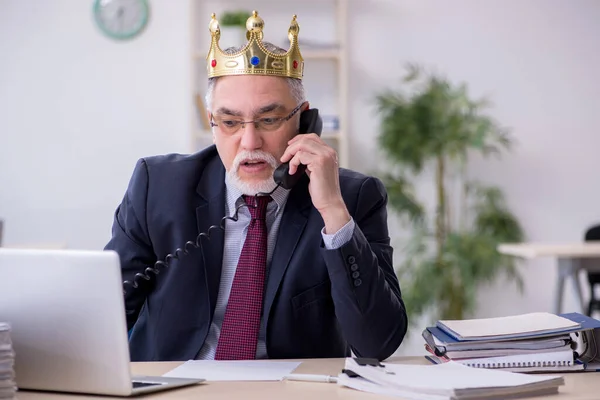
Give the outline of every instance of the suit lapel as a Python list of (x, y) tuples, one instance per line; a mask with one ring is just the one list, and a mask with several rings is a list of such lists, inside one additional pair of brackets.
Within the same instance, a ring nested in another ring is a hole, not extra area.
[(290, 192), (280, 224), (276, 245), (272, 259), (264, 299), (264, 304), (263, 311), (267, 321), (273, 301), (280, 285), (283, 276), (288, 267), (294, 252), (305, 228), (312, 203), (310, 197), (308, 190), (308, 177), (304, 176), (295, 186)]
[(217, 227), (210, 229), (210, 241), (204, 236), (201, 241), (202, 245), (202, 252), (207, 286), (210, 304), (210, 314), (212, 318), (217, 300), (219, 288), (222, 266), (222, 259), (224, 240), (223, 230), (219, 227), (221, 223), (221, 219), (225, 216), (225, 185), (224, 181), (225, 171), (217, 156), (207, 166), (197, 187), (197, 191), (201, 198), (199, 206), (196, 209), (196, 214), (198, 233), (208, 233), (211, 226)]

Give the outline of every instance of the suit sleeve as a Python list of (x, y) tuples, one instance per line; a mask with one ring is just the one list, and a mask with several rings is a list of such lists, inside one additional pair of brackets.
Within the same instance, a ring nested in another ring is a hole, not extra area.
[[(144, 160), (140, 158), (136, 165), (125, 194), (121, 202), (115, 211), (111, 237), (104, 250), (114, 250), (120, 255), (122, 279), (133, 283), (136, 273), (144, 273), (146, 268), (152, 266), (156, 260), (149, 237), (146, 218), (147, 208), (148, 184), (149, 183), (147, 166)], [(137, 289), (129, 285), (124, 285), (125, 293), (125, 305), (128, 330), (133, 327), (152, 284), (153, 280), (148, 281), (142, 278), (137, 278), (138, 285)]]
[(402, 342), (407, 331), (408, 320), (401, 294), (398, 280), (393, 267), (393, 250), (390, 244), (387, 221), (387, 193), (381, 181), (376, 178), (368, 178), (363, 183), (358, 195), (357, 207), (353, 217), (356, 222), (351, 239), (342, 246), (336, 249), (321, 248), (328, 270), (337, 317), (347, 340), (356, 356), (375, 358), (383, 360), (392, 355)]

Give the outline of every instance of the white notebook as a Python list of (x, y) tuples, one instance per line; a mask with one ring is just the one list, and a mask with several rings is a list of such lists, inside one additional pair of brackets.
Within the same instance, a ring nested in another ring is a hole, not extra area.
[(474, 319), (456, 320), (441, 320), (437, 322), (437, 327), (459, 340), (488, 340), (500, 338), (505, 338), (507, 339), (526, 336), (533, 336), (545, 334), (561, 333), (575, 329), (580, 328), (580, 324), (563, 317), (549, 313), (538, 312), (504, 317)]
[(571, 371), (582, 370), (585, 368), (583, 364), (575, 362), (572, 349), (562, 351), (532, 354), (512, 355), (482, 358), (456, 359), (451, 360), (445, 357), (436, 360), (431, 357), (427, 357), (433, 362), (438, 363), (451, 361), (475, 368), (496, 369), (525, 372), (562, 371)]

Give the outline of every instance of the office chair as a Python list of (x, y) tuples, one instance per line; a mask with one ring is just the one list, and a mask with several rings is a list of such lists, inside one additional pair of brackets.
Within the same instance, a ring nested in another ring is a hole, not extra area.
[[(593, 272), (587, 271), (588, 280), (590, 287), (590, 298), (588, 306), (587, 315), (591, 316), (592, 312), (596, 310), (600, 311), (600, 299), (595, 297), (594, 290), (595, 286), (600, 284), (600, 272)], [(585, 241), (600, 241), (600, 225), (596, 225), (589, 228), (585, 233)]]

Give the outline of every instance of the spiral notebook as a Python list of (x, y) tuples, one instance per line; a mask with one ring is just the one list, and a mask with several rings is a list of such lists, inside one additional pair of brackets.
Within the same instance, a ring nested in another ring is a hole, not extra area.
[(480, 358), (451, 359), (446, 356), (439, 357), (433, 356), (425, 356), (428, 360), (436, 364), (445, 363), (451, 361), (474, 368), (499, 369), (517, 372), (536, 372), (573, 371), (584, 370), (585, 366), (581, 363), (575, 361), (573, 350), (568, 349), (563, 351), (557, 352), (556, 351), (543, 353), (510, 355), (494, 357)]

